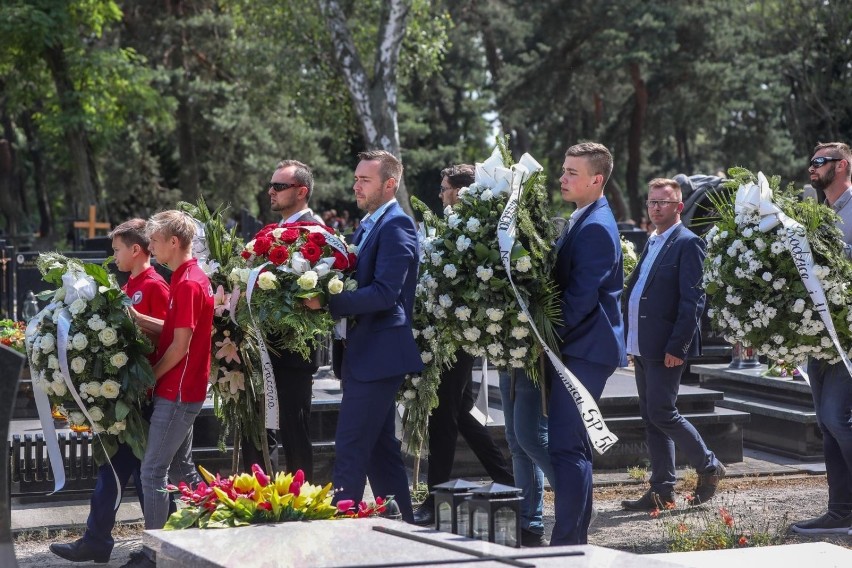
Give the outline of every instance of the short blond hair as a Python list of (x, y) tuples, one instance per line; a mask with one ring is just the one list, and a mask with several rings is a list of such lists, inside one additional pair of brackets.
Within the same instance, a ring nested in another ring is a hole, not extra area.
[(648, 183), (649, 193), (651, 189), (662, 188), (669, 188), (673, 190), (678, 201), (682, 201), (682, 190), (680, 184), (673, 179), (663, 178), (655, 178)]
[(145, 232), (149, 239), (154, 234), (159, 234), (167, 238), (176, 237), (178, 240), (182, 249), (189, 249), (196, 234), (196, 225), (194, 219), (186, 213), (176, 210), (167, 210), (154, 215), (146, 222)]

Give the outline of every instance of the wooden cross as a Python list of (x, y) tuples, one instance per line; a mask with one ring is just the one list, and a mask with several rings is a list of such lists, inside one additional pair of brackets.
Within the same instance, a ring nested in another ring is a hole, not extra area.
[(76, 221), (72, 224), (74, 228), (79, 228), (88, 229), (88, 238), (94, 238), (96, 229), (106, 229), (108, 232), (111, 228), (111, 224), (104, 222), (96, 222), (96, 205), (89, 205), (89, 216), (87, 221)]

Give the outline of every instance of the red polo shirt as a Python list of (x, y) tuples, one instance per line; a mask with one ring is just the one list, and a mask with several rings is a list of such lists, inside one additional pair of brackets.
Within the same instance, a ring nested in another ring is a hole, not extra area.
[(168, 310), (169, 287), (164, 279), (152, 266), (135, 277), (131, 276), (123, 289), (132, 302), (133, 306), (139, 313), (163, 320)]
[(210, 367), (211, 339), (213, 327), (214, 304), (212, 288), (208, 278), (198, 266), (196, 259), (190, 259), (175, 270), (172, 275), (169, 298), (169, 306), (165, 318), (157, 349), (157, 361), (161, 358), (174, 339), (174, 331), (178, 328), (189, 328), (193, 330), (187, 355), (161, 377), (155, 387), (154, 394), (167, 399), (190, 403), (205, 401)]

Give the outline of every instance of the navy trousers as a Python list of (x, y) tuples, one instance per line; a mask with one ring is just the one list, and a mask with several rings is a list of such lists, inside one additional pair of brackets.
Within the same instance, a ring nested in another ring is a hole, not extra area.
[(92, 548), (108, 552), (112, 550), (114, 542), (111, 532), (115, 524), (116, 512), (114, 508), (118, 491), (113, 473), (114, 468), (122, 491), (132, 476), (135, 480), (135, 485), (140, 504), (143, 505), (143, 493), (140, 481), (141, 477), (141, 462), (133, 453), (130, 447), (126, 444), (119, 444), (117, 452), (111, 459), (112, 467), (107, 463), (99, 467), (96, 484), (90, 503), (90, 511), (87, 521), (87, 528), (82, 539)]
[(383, 497), (393, 495), (403, 519), (410, 523), (414, 521), (407, 476), (401, 453), (400, 442), (395, 435), (395, 396), (405, 377), (398, 376), (376, 381), (364, 382), (349, 379), (343, 380), (343, 393), (339, 414), (335, 442), (335, 461), (333, 471), (333, 487), (340, 490), (335, 494), (334, 502), (347, 499), (353, 500), (356, 504), (362, 500), (367, 477), (374, 495)]
[[(575, 403), (560, 379), (554, 376), (552, 380), (548, 418), (549, 450), (555, 478), (555, 515), (556, 521), (551, 537), (551, 546), (587, 544), (588, 527), (591, 521), (593, 493), (592, 464), (593, 448)], [(615, 366), (602, 365), (579, 359), (564, 358), (563, 362), (589, 392), (595, 401), (599, 401), (607, 380), (615, 370)]]

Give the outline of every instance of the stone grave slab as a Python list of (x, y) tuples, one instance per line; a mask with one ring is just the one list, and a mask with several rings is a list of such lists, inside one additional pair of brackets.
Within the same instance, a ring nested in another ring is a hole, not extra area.
[(460, 564), (482, 566), (579, 567), (608, 566), (660, 568), (677, 566), (666, 561), (590, 545), (576, 546), (515, 549), (469, 539), (391, 520), (377, 518), (284, 523), (224, 529), (168, 531), (146, 531), (143, 540), (144, 545), (156, 551), (158, 568), (226, 568), (294, 566), (329, 567), (358, 566), (419, 566)]
[(765, 376), (766, 365), (751, 369), (730, 369), (724, 364), (707, 365), (692, 365), (692, 371), (698, 374), (702, 386), (724, 392), (724, 400), (718, 402), (717, 406), (751, 414), (751, 419), (743, 433), (743, 441), (748, 447), (771, 452), (804, 461), (823, 461), (822, 440), (814, 409), (810, 386), (803, 380)]

